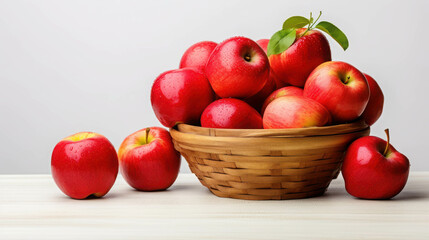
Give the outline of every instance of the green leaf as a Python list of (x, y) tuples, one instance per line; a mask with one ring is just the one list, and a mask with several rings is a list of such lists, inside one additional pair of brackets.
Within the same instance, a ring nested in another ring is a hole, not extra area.
[(296, 29), (292, 28), (290, 29), (284, 29), (277, 32), (272, 36), (267, 47), (267, 54), (268, 56), (282, 53), (283, 52), (289, 48), (294, 42), (296, 38)]
[(322, 21), (323, 22), (319, 22), (315, 27), (325, 32), (330, 35), (333, 39), (339, 43), (341, 47), (345, 50), (348, 48), (349, 44), (348, 40), (346, 36), (341, 30), (331, 23), (330, 22)]
[(310, 22), (307, 18), (300, 16), (294, 16), (289, 18), (283, 23), (283, 27), (282, 29), (284, 30), (292, 28), (301, 28), (309, 24)]

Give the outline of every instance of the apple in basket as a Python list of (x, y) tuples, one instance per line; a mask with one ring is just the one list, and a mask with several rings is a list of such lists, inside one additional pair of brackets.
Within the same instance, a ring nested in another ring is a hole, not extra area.
[(296, 87), (292, 86), (288, 86), (286, 87), (285, 87), (278, 89), (270, 94), (265, 100), (262, 107), (261, 112), (261, 114), (264, 114), (265, 110), (269, 103), (270, 103), (276, 99), (285, 96), (302, 96), (303, 94), (303, 89)]
[(250, 105), (255, 109), (259, 111), (261, 110), (265, 100), (272, 92), (276, 90), (276, 85), (275, 80), (270, 77), (264, 87), (256, 94), (250, 97), (243, 99), (243, 101), (244, 101)]
[(170, 128), (178, 123), (199, 124), (200, 117), (205, 108), (216, 98), (210, 84), (204, 74), (191, 68), (184, 68), (182, 69), (168, 71), (163, 73), (154, 81), (151, 92), (151, 103), (155, 114), (159, 121), (165, 126)]
[[(283, 82), (279, 81), (276, 77), (274, 73), (274, 70), (273, 72), (270, 66), (270, 79), (275, 82), (276, 86), (276, 90), (277, 89), (287, 86), (288, 85)], [(270, 39), (261, 39), (256, 41), (261, 48), (263, 49), (265, 53), (267, 53), (267, 49)]]
[[(287, 84), (278, 80), (278, 79), (272, 70), (270, 64), (270, 77), (276, 84), (276, 89), (277, 89), (288, 86), (287, 85)], [(270, 41), (270, 39), (259, 39), (259, 40), (255, 42), (263, 49), (265, 53), (267, 53), (268, 45), (268, 44)], [(270, 60), (269, 58), (268, 61)]]
[[(261, 110), (263, 104), (265, 99), (274, 91), (278, 88), (278, 84), (276, 79), (272, 71), (270, 71), (270, 74), (268, 79), (266, 83), (262, 89), (259, 92), (252, 96), (245, 98), (244, 101), (246, 102), (254, 108), (259, 111)], [(261, 39), (255, 42), (264, 50), (265, 54), (266, 53), (269, 40), (270, 39)]]
[(99, 134), (91, 132), (81, 132), (62, 139), (56, 146), (53, 151), (51, 161), (51, 172), (57, 186), (68, 196), (75, 199), (84, 199), (90, 196), (101, 197), (107, 194), (115, 182), (118, 172), (118, 160), (116, 150), (107, 138)]
[(125, 138), (120, 147), (118, 153), (121, 174), (130, 186), (138, 190), (147, 191), (164, 190), (171, 186), (177, 178), (180, 167), (180, 154), (174, 148), (169, 132), (162, 128), (156, 127), (152, 127), (139, 130)]
[(331, 36), (341, 45), (345, 51), (348, 47), (348, 40), (344, 33), (333, 24), (325, 21), (317, 22), (321, 15), (321, 11), (315, 22), (310, 12), (310, 18), (306, 18), (301, 16), (294, 16), (287, 19), (283, 24), (282, 29), (274, 34), (271, 38), (267, 48), (267, 54), (269, 58), (271, 69), (274, 73), (277, 79), (285, 84), (299, 87), (303, 87), (308, 77), (312, 70), (322, 63), (327, 61), (331, 61), (331, 53), (328, 41), (324, 35), (319, 30), (326, 32)]
[(244, 129), (253, 129), (262, 128), (262, 119), (260, 115), (256, 110), (246, 103), (244, 101), (232, 98), (226, 98), (217, 100), (210, 104), (204, 111), (201, 117), (201, 126), (211, 128), (221, 128)]
[(245, 98), (257, 94), (264, 86), (269, 78), (270, 69), (267, 56), (261, 47), (251, 39), (243, 37), (233, 37), (220, 43), (212, 52), (206, 66), (206, 75), (213, 89), (218, 96), (222, 98), (232, 97), (235, 98)]
[(212, 52), (216, 47), (218, 44), (214, 42), (210, 41), (203, 41), (194, 44), (186, 50), (181, 59), (179, 68), (194, 68), (204, 73), (205, 71), (205, 67), (210, 56)]
[(372, 125), (378, 120), (382, 113), (383, 109), (384, 101), (384, 97), (383, 93), (381, 89), (375, 80), (370, 76), (366, 74), (364, 74), (368, 83), (370, 91), (370, 97), (367, 105), (363, 113), (362, 112), (362, 117), (368, 125)]
[(350, 122), (358, 118), (364, 111), (370, 96), (369, 86), (365, 77), (358, 69), (347, 63), (343, 62), (332, 61), (330, 62), (325, 62), (314, 69), (308, 78), (304, 88), (303, 95), (320, 103), (331, 113), (334, 123)]
[(276, 128), (297, 128), (317, 126), (323, 126), (331, 122), (331, 117), (327, 109), (317, 102), (311, 99), (300, 96), (285, 96), (276, 99), (269, 104), (265, 110), (263, 117), (263, 127), (267, 129)]
[(368, 136), (360, 138), (352, 143), (347, 150), (342, 167), (342, 174), (344, 179), (347, 192), (356, 197), (366, 199), (389, 199), (401, 192), (407, 182), (410, 166), (408, 158), (396, 150), (390, 143), (388, 128), (386, 130), (387, 138), (387, 142), (380, 138), (373, 136)]

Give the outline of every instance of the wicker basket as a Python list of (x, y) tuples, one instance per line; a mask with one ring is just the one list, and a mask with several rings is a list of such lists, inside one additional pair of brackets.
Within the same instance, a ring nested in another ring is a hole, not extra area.
[(253, 200), (288, 199), (304, 198), (322, 195), (326, 190), (332, 179), (338, 177), (344, 153), (347, 147), (353, 140), (369, 134), (371, 128), (362, 121), (334, 126), (288, 129), (216, 129), (180, 124), (170, 131), (175, 147), (186, 159), (192, 172), (197, 176), (201, 183), (217, 196)]

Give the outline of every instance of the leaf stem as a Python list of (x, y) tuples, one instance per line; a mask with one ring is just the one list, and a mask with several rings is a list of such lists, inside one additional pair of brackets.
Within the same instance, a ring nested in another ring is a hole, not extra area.
[(316, 22), (315, 20), (312, 26), (313, 28), (314, 24), (316, 24), (318, 20), (319, 22), (319, 19), (322, 15), (322, 10), (321, 12), (320, 10), (319, 15), (316, 19)]
[(310, 17), (308, 26), (306, 30), (302, 35), (303, 36), (309, 31), (310, 31), (317, 22), (321, 16), (322, 15), (322, 11), (320, 11), (319, 15), (315, 21), (313, 21), (312, 14), (312, 12), (310, 12)]
[(309, 22), (308, 26), (306, 30), (302, 35), (303, 37), (310, 29), (311, 25), (313, 21), (312, 14), (312, 12), (310, 12), (310, 15)]
[(310, 27), (311, 28), (315, 25), (320, 18), (322, 14), (322, 10), (321, 12), (320, 10), (319, 15), (317, 18)]

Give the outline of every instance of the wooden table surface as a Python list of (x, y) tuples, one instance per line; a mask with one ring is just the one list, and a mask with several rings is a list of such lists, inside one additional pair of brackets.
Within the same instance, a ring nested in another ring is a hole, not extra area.
[(297, 200), (269, 201), (250, 201), (220, 198), (213, 195), (199, 183), (195, 176), (188, 174), (180, 174), (174, 186), (167, 191), (157, 192), (141, 192), (131, 189), (120, 176), (113, 188), (103, 199), (73, 200), (61, 193), (50, 175), (0, 175), (0, 239), (287, 239), (429, 239), (429, 172), (411, 172), (408, 184), (402, 192), (392, 200), (375, 201), (355, 199), (345, 192), (342, 176), (332, 182), (326, 194), (320, 197)]

